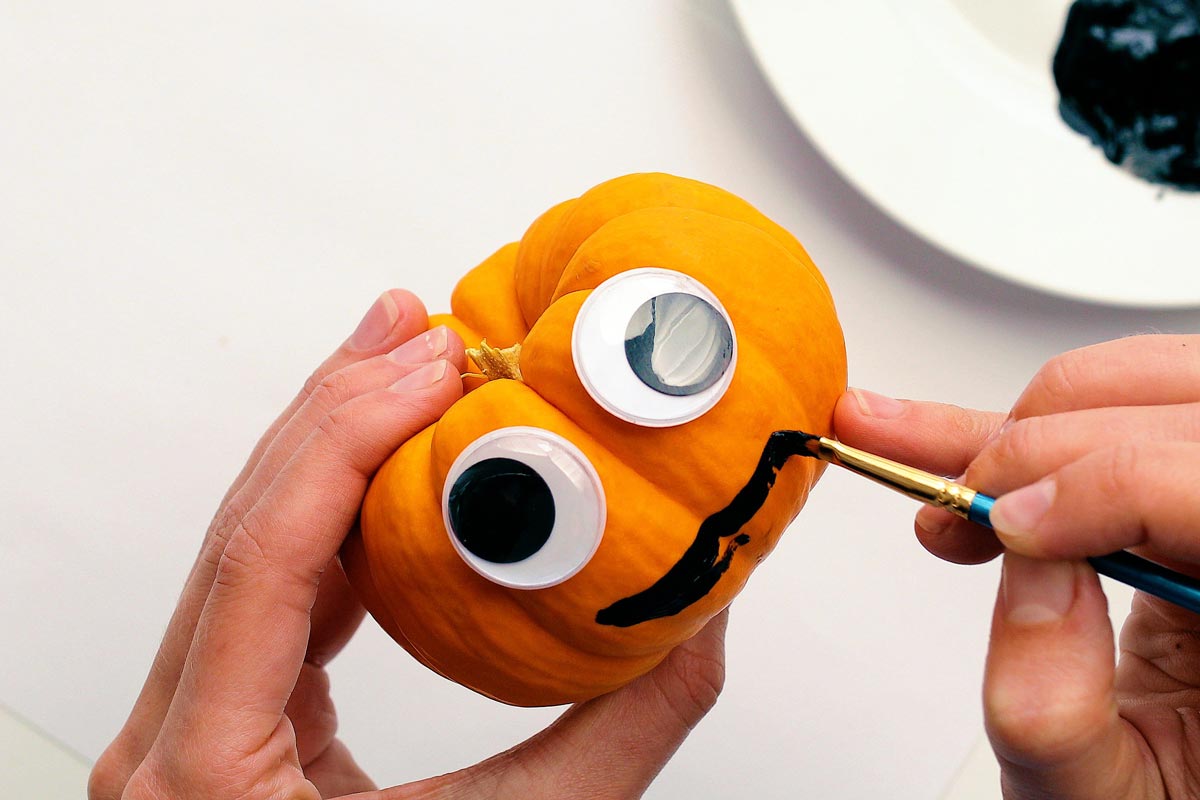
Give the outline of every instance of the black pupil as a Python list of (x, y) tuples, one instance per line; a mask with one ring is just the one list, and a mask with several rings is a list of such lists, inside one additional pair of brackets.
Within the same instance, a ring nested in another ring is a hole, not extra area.
[(545, 481), (533, 468), (517, 460), (505, 458), (491, 458), (476, 463), (464, 471), (455, 482), (449, 495), (448, 510), (453, 533), (467, 550), (481, 559), (495, 563), (514, 563), (523, 561), (539, 551), (550, 537), (555, 522), (555, 507), (552, 493)]

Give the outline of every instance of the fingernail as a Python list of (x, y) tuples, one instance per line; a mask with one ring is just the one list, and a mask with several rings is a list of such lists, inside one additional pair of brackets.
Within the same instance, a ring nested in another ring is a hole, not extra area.
[(438, 326), (415, 337), (388, 353), (387, 358), (401, 364), (412, 364), (424, 362), (442, 356), (446, 352), (448, 340), (448, 334), (446, 326)]
[(900, 416), (904, 409), (904, 404), (898, 400), (865, 390), (850, 388), (850, 391), (855, 398), (862, 414), (866, 416), (882, 419), (891, 419)]
[(348, 344), (353, 350), (366, 350), (376, 346), (384, 340), (398, 319), (399, 311), (389, 292), (384, 292), (375, 302), (366, 313), (349, 339)]
[(990, 513), (990, 519), (994, 528), (1009, 538), (1022, 538), (1031, 536), (1039, 523), (1052, 505), (1056, 491), (1056, 483), (1053, 477), (1048, 477), (1028, 486), (1003, 495), (997, 499)]
[(450, 368), (450, 363), (442, 359), (421, 366), (397, 381), (389, 388), (393, 391), (400, 392), (410, 392), (430, 387), (442, 380), (448, 375)]
[(916, 520), (917, 524), (930, 536), (939, 536), (945, 533), (955, 518), (948, 513), (935, 508), (925, 507), (917, 511)]
[(1002, 586), (1005, 608), (1005, 619), (1010, 623), (1018, 625), (1037, 625), (1060, 621), (1066, 616), (1074, 600), (1076, 568), (1072, 562), (1039, 560), (1007, 552), (1004, 557), (1002, 571)]

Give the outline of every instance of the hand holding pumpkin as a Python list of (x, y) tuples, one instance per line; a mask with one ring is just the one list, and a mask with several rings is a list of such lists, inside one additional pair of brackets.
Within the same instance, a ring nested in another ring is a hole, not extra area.
[[(429, 425), (462, 394), (463, 346), (457, 335), (442, 326), (429, 330), (426, 312), (414, 295), (394, 289), (380, 297), (348, 340), (318, 368), (297, 397), (265, 434), (225, 497), (209, 529), (143, 689), (126, 724), (93, 769), (88, 790), (91, 800), (179, 797), (319, 798), (375, 789), (336, 735), (336, 720), (324, 666), (346, 643), (365, 615), (335, 558), (355, 520), (370, 476), (401, 444)], [(716, 698), (723, 680), (723, 614), (650, 674), (615, 693), (573, 708), (541, 735), (477, 767), (364, 797), (505, 797), (638, 796)]]
[(1114, 664), (1113, 634), (1099, 580), (1083, 559), (1129, 548), (1191, 575), (1200, 574), (1200, 427), (1200, 337), (1156, 335), (1122, 339), (1067, 353), (1046, 363), (1008, 414), (978, 412), (934, 403), (903, 402), (861, 392), (845, 395), (838, 404), (835, 427), (843, 441), (944, 475), (964, 474), (966, 484), (999, 496), (992, 514), (997, 536), (929, 507), (917, 513), (917, 537), (936, 556), (962, 563), (985, 562), (1005, 550), (1003, 576), (994, 614), (984, 687), (986, 722), (1008, 797), (1123, 798), (1193, 797), (1200, 791), (1196, 731), (1200, 710), (1200, 617), (1152, 596), (1138, 593), (1120, 636), (1120, 660)]

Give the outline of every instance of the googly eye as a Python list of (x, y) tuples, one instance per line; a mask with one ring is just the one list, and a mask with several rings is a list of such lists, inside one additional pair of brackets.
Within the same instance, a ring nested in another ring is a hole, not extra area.
[(648, 427), (669, 427), (694, 420), (716, 405), (732, 381), (737, 354), (736, 339), (728, 313), (711, 291), (690, 276), (664, 269), (647, 267), (620, 273), (594, 289), (579, 311), (572, 334), (572, 351), (578, 375), (590, 396), (610, 413), (626, 421)]
[(546, 588), (569, 579), (587, 564), (600, 544), (606, 520), (605, 496), (599, 475), (584, 454), (573, 443), (549, 431), (531, 427), (510, 427), (493, 431), (470, 444), (451, 465), (443, 490), (443, 517), (453, 547), (470, 567), (493, 582), (516, 589)]

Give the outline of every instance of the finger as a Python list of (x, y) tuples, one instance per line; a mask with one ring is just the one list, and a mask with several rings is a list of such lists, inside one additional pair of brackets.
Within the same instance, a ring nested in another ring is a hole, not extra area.
[[(1001, 429), (1006, 419), (1004, 414), (978, 411), (945, 404), (897, 400), (860, 389), (852, 389), (841, 397), (835, 409), (835, 431), (841, 442), (924, 470), (947, 476), (960, 475)], [(957, 518), (940, 509), (922, 508), (917, 513), (915, 530), (918, 539), (929, 551), (943, 559), (957, 563), (981, 563), (995, 557), (1003, 550), (996, 538), (978, 526), (956, 525)]]
[[(355, 397), (387, 387), (433, 360), (446, 358), (459, 373), (465, 368), (465, 355), (462, 342), (458, 335), (444, 326), (439, 326), (411, 338), (385, 355), (352, 364), (323, 378), (301, 407), (278, 433), (238, 495), (227, 504), (228, 525), (215, 531), (209, 550), (208, 570), (197, 575), (195, 582), (201, 589), (198, 606), (202, 605), (223, 551), (228, 532), (275, 480), (279, 472), (304, 442), (332, 411)], [(327, 663), (346, 643), (365, 614), (336, 559), (323, 575), (312, 612), (312, 631), (307, 659), (319, 665)]]
[[(1109, 443), (1128, 441), (1200, 441), (1200, 404), (1185, 405), (1096, 408), (1013, 421), (988, 443), (972, 462), (962, 480), (967, 485), (995, 497), (1027, 485)], [(998, 541), (981, 535), (979, 527), (946, 513), (931, 509), (918, 514), (919, 535), (928, 548), (939, 554), (968, 552), (985, 541)]]
[(1114, 644), (1104, 596), (1095, 573), (1082, 562), (1040, 561), (1009, 553), (1004, 556), (1003, 575), (993, 621), (984, 685), (985, 724), (1000, 765), (1005, 798), (1060, 798), (1064, 800), (1118, 797), (1134, 800), (1147, 796), (1146, 746), (1140, 735), (1119, 717), (1114, 688)]
[(301, 766), (310, 764), (323, 754), (333, 741), (337, 730), (337, 716), (330, 692), (330, 680), (326, 670), (306, 662), (301, 668), (285, 707), (285, 713), (291, 721), (296, 734), (296, 751)]
[(898, 400), (859, 389), (851, 389), (840, 398), (835, 408), (834, 429), (839, 440), (851, 446), (940, 475), (959, 475), (998, 432), (1006, 418), (1005, 414), (979, 411), (940, 403)]
[(324, 666), (343, 649), (359, 626), (366, 612), (349, 582), (338, 559), (334, 559), (321, 577), (316, 599), (311, 613), (311, 629), (305, 661), (316, 666)]
[(229, 521), (240, 518), (275, 480), (279, 472), (293, 457), (297, 450), (332, 411), (357, 396), (388, 386), (434, 360), (447, 360), (461, 372), (465, 363), (465, 353), (458, 335), (443, 325), (412, 337), (386, 354), (351, 364), (335, 372), (325, 375), (318, 384), (309, 391), (307, 399), (276, 434), (261, 456), (255, 468), (239, 490), (226, 504), (213, 525), (218, 538)]
[(965, 480), (970, 486), (998, 496), (1026, 485), (1098, 449), (1123, 442), (1143, 442), (1200, 441), (1200, 403), (1176, 405), (1095, 408), (1013, 421), (985, 447), (966, 472)]
[(1124, 338), (1074, 350), (1053, 358), (1040, 369), (1012, 409), (1016, 419), (1102, 406), (1135, 406), (1200, 402), (1200, 336), (1168, 335), (1159, 334)]
[(244, 466), (227, 491), (221, 505), (232, 497), (251, 474), (276, 435), (321, 384), (327, 376), (353, 363), (387, 352), (418, 335), (428, 327), (428, 316), (423, 304), (415, 295), (404, 290), (392, 289), (379, 296), (360, 321), (354, 332), (307, 379), (298, 393), (262, 436)]
[[(323, 377), (320, 383), (306, 392), (308, 398), (290, 417), (259, 456), (253, 472), (217, 516), (183, 590), (145, 684), (118, 739), (130, 772), (138, 763), (128, 755), (144, 756), (152, 745), (174, 695), (187, 653), (191, 647), (199, 616), (210, 591), (228, 536), (289, 460), (327, 414), (350, 399), (383, 388), (418, 369), (421, 362), (442, 354), (452, 354), (461, 362), (461, 340), (446, 328), (437, 328), (406, 341), (387, 354), (357, 361)], [(327, 613), (319, 606), (314, 608), (317, 639), (315, 654), (324, 662), (336, 652), (357, 626), (363, 612), (355, 611), (350, 591), (338, 588), (338, 574), (330, 574), (328, 590), (318, 595), (318, 600), (332, 604)], [(342, 625), (339, 631), (328, 629), (333, 623)], [(339, 620), (335, 614), (348, 614)]]
[[(280, 470), (291, 460), (297, 450), (332, 411), (355, 397), (386, 387), (433, 360), (446, 359), (461, 372), (465, 364), (465, 353), (459, 336), (442, 325), (413, 337), (386, 354), (354, 363), (324, 376), (319, 383), (309, 390), (307, 398), (275, 436), (260, 458), (255, 468), (239, 490), (225, 505), (214, 525), (215, 538), (221, 538), (232, 520), (240, 519), (276, 479)], [(214, 542), (210, 550), (220, 556), (221, 542)]]
[(314, 383), (317, 372), (306, 383), (305, 398), (261, 453), (254, 468), (224, 505), (225, 520), (219, 515), (213, 526), (219, 530), (229, 517), (237, 517), (244, 513), (246, 500), (256, 498), (274, 481), (279, 471), (329, 411), (358, 394), (389, 385), (424, 364), (437, 359), (446, 359), (462, 372), (466, 358), (462, 342), (458, 335), (445, 326), (438, 326), (402, 342), (386, 354), (351, 363), (338, 370), (324, 374)]
[(324, 752), (314, 761), (305, 767), (305, 775), (319, 791), (321, 797), (330, 798), (370, 791), (375, 789), (375, 785), (366, 773), (357, 763), (344, 743), (335, 738)]
[(724, 681), (724, 638), (728, 611), (720, 613), (690, 641), (679, 646), (654, 670), (617, 691), (571, 708), (551, 727), (517, 747), (479, 765), (447, 775), (366, 795), (361, 800), (396, 800), (437, 796), (458, 797), (494, 797), (501, 786), (508, 797), (537, 798), (639, 798), (676, 749), (717, 700)]
[(918, 540), (929, 552), (942, 559), (953, 563), (970, 565), (988, 562), (1003, 552), (1003, 546), (994, 533), (976, 524), (969, 522), (941, 509), (927, 506), (918, 510), (915, 518), (914, 531)]
[[(429, 424), (462, 393), (457, 368), (439, 360), (412, 373), (389, 388), (357, 397), (327, 414), (258, 503), (247, 512), (225, 547), (173, 700), (154, 749), (171, 753), (186, 741), (188, 753), (229, 752), (232, 742), (248, 755), (275, 730), (302, 663), (309, 639), (310, 614), (320, 578), (353, 522), (370, 476), (404, 441)], [(189, 765), (202, 771), (202, 762)]]
[(1196, 564), (1200, 559), (1200, 538), (1196, 534), (1196, 520), (1200, 518), (1200, 498), (1194, 488), (1200, 478), (1200, 443), (1136, 442), (1096, 451), (1055, 471), (1039, 481), (998, 498), (990, 516), (998, 535), (1007, 548), (1037, 558), (1080, 559), (1143, 545), (1171, 559)]
[(329, 677), (325, 670), (306, 662), (302, 668), (286, 708), (286, 715), (291, 721), (296, 734), (296, 752), (305, 777), (317, 787), (323, 797), (332, 797), (375, 789), (374, 784), (354, 760), (345, 745), (336, 738), (337, 718), (330, 692)]

